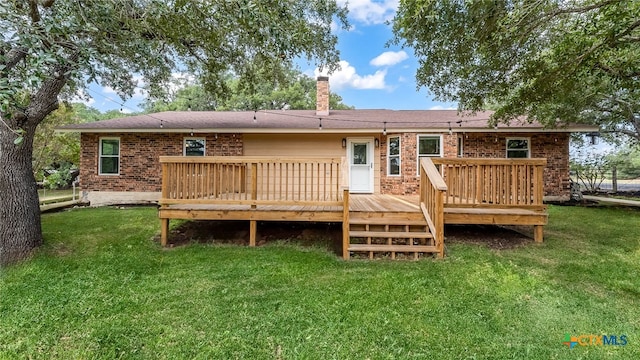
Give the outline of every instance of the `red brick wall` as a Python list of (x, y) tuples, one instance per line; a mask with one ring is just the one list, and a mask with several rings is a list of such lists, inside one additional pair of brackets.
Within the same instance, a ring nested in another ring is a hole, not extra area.
[[(506, 158), (506, 138), (517, 137), (530, 138), (531, 158), (547, 158), (547, 166), (544, 171), (545, 187), (545, 196), (563, 197), (568, 199), (569, 193), (569, 134), (565, 133), (532, 134), (520, 133), (482, 133), (450, 134), (444, 133), (442, 136), (444, 157), (456, 157), (458, 137), (462, 136), (463, 140), (463, 157), (500, 158)], [(417, 175), (417, 133), (405, 133), (403, 134), (390, 134), (381, 137), (381, 165), (380, 170), (381, 192), (391, 194), (416, 194), (419, 187), (419, 179)], [(401, 136), (401, 176), (388, 176), (387, 165), (387, 138), (393, 136)]]
[[(161, 169), (158, 158), (165, 155), (182, 155), (183, 139), (190, 134), (92, 134), (84, 133), (81, 137), (82, 153), (80, 171), (80, 185), (83, 191), (147, 191), (156, 192), (161, 190)], [(445, 157), (457, 157), (457, 136), (463, 137), (464, 157), (489, 157), (506, 158), (506, 137), (527, 137), (531, 139), (531, 157), (547, 158), (547, 166), (544, 173), (545, 181), (545, 195), (550, 196), (569, 197), (569, 133), (534, 134), (474, 133), (448, 135), (441, 133), (443, 141), (443, 153)], [(395, 194), (416, 194), (419, 187), (419, 179), (417, 175), (417, 133), (404, 133), (402, 134), (389, 134), (380, 138), (380, 188), (382, 193)], [(197, 134), (193, 137), (206, 137), (206, 156), (236, 156), (243, 155), (243, 134), (217, 134)], [(100, 137), (119, 137), (121, 142), (120, 146), (120, 175), (98, 175), (98, 150)], [(388, 136), (401, 136), (401, 176), (387, 176), (387, 140)]]
[(511, 133), (507, 134), (501, 133), (471, 133), (462, 135), (464, 142), (464, 157), (491, 157), (506, 158), (506, 138), (521, 137), (530, 139), (531, 158), (547, 158), (547, 165), (544, 170), (545, 192), (545, 196), (562, 197), (569, 198), (570, 193), (569, 188), (570, 184), (569, 171), (569, 145), (570, 135), (567, 133), (545, 133), (541, 134)]
[[(121, 191), (156, 192), (161, 191), (161, 167), (159, 161), (159, 156), (183, 156), (183, 138), (192, 136), (188, 134), (149, 134), (145, 133), (127, 134), (102, 134), (82, 133), (81, 140), (80, 186), (83, 191)], [(241, 134), (196, 134), (192, 137), (206, 137), (205, 147), (207, 156), (237, 156), (243, 154), (243, 140)], [(103, 137), (120, 137), (120, 175), (98, 175), (98, 164), (99, 140)]]
[[(381, 193), (400, 195), (407, 194), (417, 194), (419, 189), (419, 184), (417, 156), (417, 140), (418, 134), (414, 133), (405, 133), (401, 134), (389, 134), (381, 136), (380, 155), (381, 153), (380, 180)], [(401, 176), (389, 176), (387, 168), (388, 166), (387, 157), (388, 137), (400, 136), (401, 158)], [(427, 134), (430, 135), (442, 135), (442, 150), (444, 157), (455, 157), (457, 149), (457, 135), (439, 134)]]

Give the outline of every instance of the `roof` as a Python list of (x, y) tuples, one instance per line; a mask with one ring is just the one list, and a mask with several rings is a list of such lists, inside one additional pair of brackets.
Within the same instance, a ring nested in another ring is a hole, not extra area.
[(56, 129), (61, 132), (114, 133), (148, 132), (163, 133), (201, 132), (236, 133), (305, 133), (321, 131), (333, 133), (366, 133), (397, 132), (443, 132), (451, 129), (456, 132), (478, 132), (495, 131), (520, 132), (589, 132), (598, 131), (597, 127), (588, 125), (570, 125), (559, 128), (545, 128), (539, 123), (520, 120), (514, 121), (509, 124), (499, 124), (497, 128), (489, 128), (489, 117), (494, 112), (460, 113), (455, 110), (332, 110), (328, 116), (317, 116), (314, 110), (260, 110), (258, 111), (172, 111), (138, 115), (89, 123), (67, 125)]

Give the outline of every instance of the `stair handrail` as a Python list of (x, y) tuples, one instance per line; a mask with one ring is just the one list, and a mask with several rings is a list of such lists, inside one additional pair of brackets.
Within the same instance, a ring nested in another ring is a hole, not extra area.
[(444, 257), (444, 195), (447, 190), (447, 186), (440, 173), (430, 158), (426, 157), (420, 160), (420, 207), (427, 223), (430, 231), (433, 236), (439, 258)]

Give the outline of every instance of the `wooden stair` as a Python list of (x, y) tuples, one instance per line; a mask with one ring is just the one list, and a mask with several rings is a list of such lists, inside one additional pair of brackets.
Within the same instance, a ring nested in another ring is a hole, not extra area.
[(365, 212), (351, 212), (349, 216), (349, 231), (350, 241), (348, 249), (349, 253), (366, 253), (371, 260), (377, 255), (395, 259), (398, 253), (410, 255), (413, 259), (418, 259), (421, 254), (436, 253), (437, 249), (432, 235), (429, 231), (427, 223), (421, 213), (387, 213)]

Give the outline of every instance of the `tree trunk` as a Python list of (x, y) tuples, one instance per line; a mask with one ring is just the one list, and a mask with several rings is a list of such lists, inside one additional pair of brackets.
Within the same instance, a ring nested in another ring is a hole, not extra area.
[(15, 145), (16, 134), (6, 129), (0, 129), (0, 268), (24, 259), (29, 256), (33, 249), (42, 244), (42, 236), (38, 194), (35, 179), (32, 172), (32, 149), (35, 126), (26, 130), (24, 141), (21, 145)]

